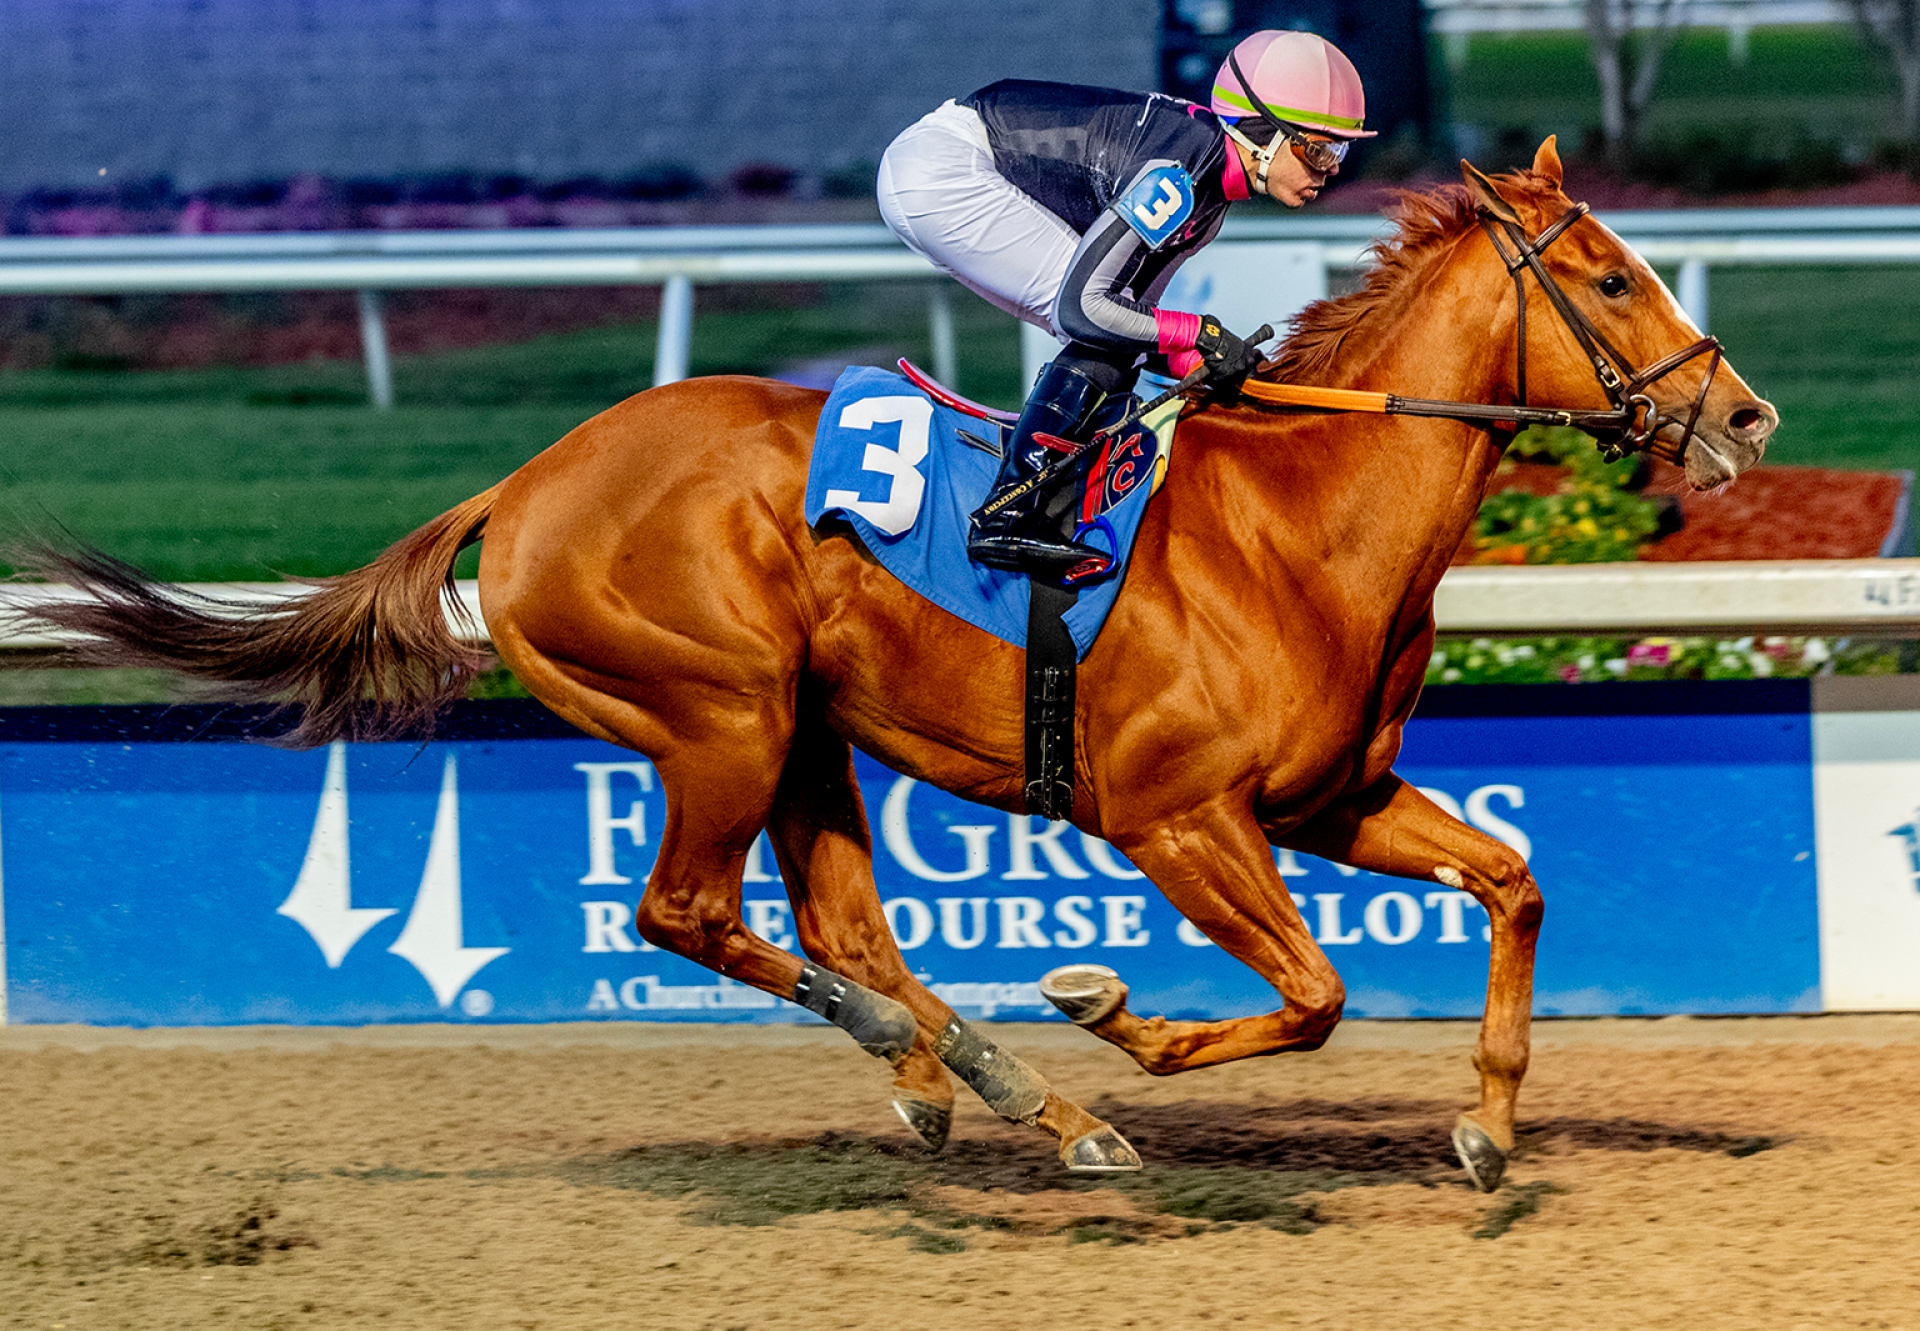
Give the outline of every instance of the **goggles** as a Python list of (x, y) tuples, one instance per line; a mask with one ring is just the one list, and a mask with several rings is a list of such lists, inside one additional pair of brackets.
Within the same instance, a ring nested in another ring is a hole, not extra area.
[(1350, 145), (1348, 140), (1326, 140), (1312, 139), (1284, 125), (1279, 128), (1279, 136), (1285, 139), (1292, 154), (1312, 171), (1326, 176), (1334, 173), (1347, 155)]

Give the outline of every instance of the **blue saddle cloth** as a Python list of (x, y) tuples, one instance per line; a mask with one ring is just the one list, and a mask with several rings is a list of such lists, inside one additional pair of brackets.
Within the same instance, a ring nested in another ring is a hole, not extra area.
[[(809, 525), (832, 513), (846, 519), (882, 566), (919, 594), (970, 623), (1014, 645), (1025, 647), (1030, 583), (1024, 575), (974, 564), (966, 555), (969, 516), (985, 499), (1000, 466), (997, 457), (958, 438), (957, 431), (991, 435), (995, 427), (932, 401), (901, 375), (871, 367), (848, 367), (835, 384), (819, 420), (804, 509)], [(1088, 481), (1115, 547), (1116, 572), (1085, 589), (1063, 617), (1080, 659), (1088, 652), (1114, 603), (1145, 505), (1164, 475), (1168, 446), (1181, 404), (1176, 399), (1116, 443)]]

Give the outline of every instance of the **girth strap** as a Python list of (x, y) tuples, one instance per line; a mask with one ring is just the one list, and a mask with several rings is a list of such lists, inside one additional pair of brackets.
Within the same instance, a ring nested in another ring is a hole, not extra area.
[(1036, 578), (1030, 580), (1026, 654), (1025, 751), (1024, 801), (1027, 811), (1057, 821), (1071, 816), (1074, 784), (1074, 731), (1077, 651), (1062, 615), (1078, 601), (1078, 591), (1066, 590)]

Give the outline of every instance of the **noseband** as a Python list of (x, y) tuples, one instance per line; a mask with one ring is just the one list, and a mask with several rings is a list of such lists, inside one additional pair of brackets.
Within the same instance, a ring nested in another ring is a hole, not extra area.
[[(1589, 211), (1587, 203), (1577, 203), (1529, 243), (1522, 227), (1482, 207), (1477, 210), (1479, 223), (1514, 282), (1518, 309), (1516, 391), (1521, 408), (1527, 405), (1527, 293), (1524, 275), (1530, 270), (1564, 325), (1584, 350), (1614, 410), (1609, 413), (1582, 413), (1581, 428), (1607, 436), (1601, 443), (1602, 452), (1612, 461), (1631, 452), (1646, 451), (1680, 465), (1723, 357), (1722, 345), (1710, 334), (1638, 371), (1585, 314), (1576, 307), (1540, 260), (1543, 250)], [(1660, 412), (1646, 390), (1690, 360), (1710, 352), (1711, 359), (1677, 441), (1659, 440), (1657, 432), (1682, 418)]]

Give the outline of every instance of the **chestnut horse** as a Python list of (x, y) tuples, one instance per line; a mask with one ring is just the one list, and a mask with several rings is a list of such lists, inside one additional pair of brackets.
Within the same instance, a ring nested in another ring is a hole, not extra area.
[[(457, 552), (483, 535), (479, 593), (493, 648), (532, 693), (579, 729), (649, 757), (668, 796), (666, 827), (634, 924), (647, 941), (830, 1018), (893, 1066), (897, 1108), (932, 1148), (945, 1142), (956, 1074), (1004, 1118), (1044, 1128), (1073, 1170), (1138, 1169), (1131, 1146), (916, 982), (891, 936), (872, 877), (870, 832), (853, 771), (851, 745), (920, 780), (1005, 811), (1023, 809), (1023, 653), (906, 590), (840, 525), (807, 526), (801, 508), (822, 393), (731, 376), (684, 382), (642, 393), (582, 425), (516, 472), (290, 607), (208, 607), (167, 591), (101, 554), (42, 554), (37, 570), (90, 587), (92, 599), (43, 616), (107, 640), (94, 659), (159, 664), (305, 705), (292, 743), (391, 737), (432, 718), (481, 662), (448, 631), (441, 601)], [(1188, 413), (1170, 474), (1142, 521), (1125, 592), (1080, 669), (1072, 824), (1115, 845), (1209, 938), (1271, 982), (1282, 1001), (1271, 1013), (1218, 1021), (1173, 1021), (1128, 1011), (1120, 978), (1100, 967), (1067, 967), (1044, 984), (1063, 1011), (1156, 1075), (1323, 1045), (1341, 1016), (1344, 988), (1277, 874), (1273, 846), (1468, 891), (1490, 920), (1490, 977), (1477, 1051), (1480, 1101), (1457, 1120), (1453, 1139), (1474, 1184), (1492, 1190), (1513, 1147), (1516, 1095), (1528, 1064), (1532, 970), (1542, 896), (1519, 854), (1440, 810), (1391, 770), (1433, 645), (1432, 599), (1511, 433), (1455, 420), (1284, 413), (1241, 400)], [(1262, 379), (1480, 403), (1515, 404), (1522, 329), (1529, 399), (1589, 409), (1605, 395), (1565, 319), (1523, 319), (1515, 281), (1480, 219), (1501, 217), (1527, 238), (1566, 222), (1542, 261), (1590, 326), (1633, 363), (1655, 362), (1700, 337), (1652, 270), (1597, 220), (1571, 217), (1551, 139), (1528, 170), (1409, 195), (1362, 291), (1308, 308)], [(1718, 486), (1757, 461), (1778, 417), (1736, 377), (1692, 360), (1653, 386), (1661, 435), (1696, 488)], [(742, 923), (742, 865), (765, 828), (791, 898), (803, 957), (767, 944)]]

